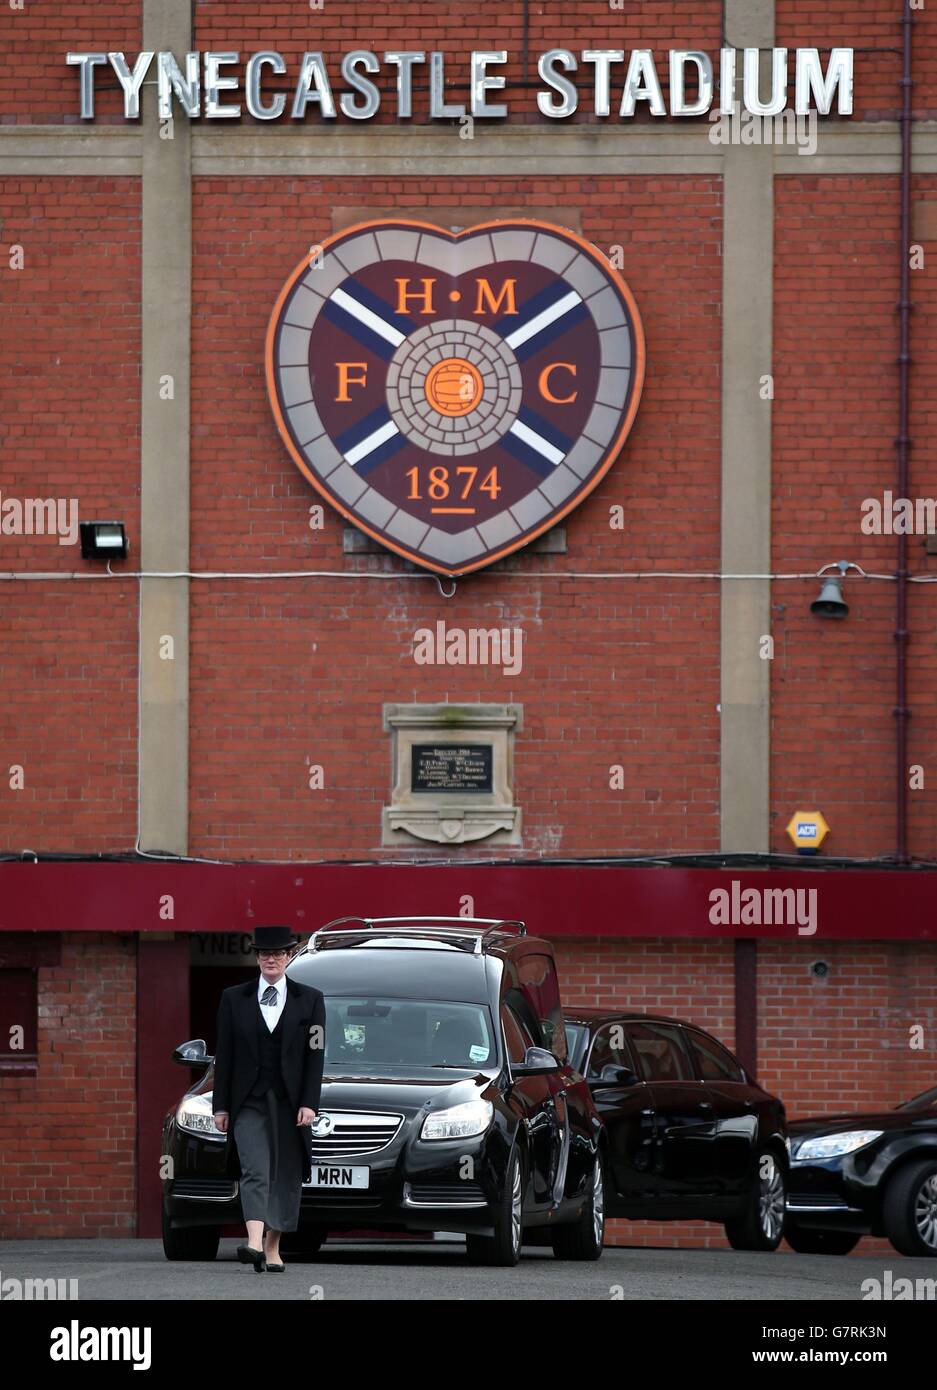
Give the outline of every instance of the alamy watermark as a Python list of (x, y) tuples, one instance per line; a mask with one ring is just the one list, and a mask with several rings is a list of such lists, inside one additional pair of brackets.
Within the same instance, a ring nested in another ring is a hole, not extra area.
[(892, 1270), (884, 1269), (882, 1278), (870, 1277), (861, 1282), (862, 1300), (885, 1301), (897, 1301), (914, 1300), (937, 1301), (937, 1278), (912, 1278), (901, 1276), (895, 1278)]
[(863, 534), (876, 535), (927, 535), (937, 532), (937, 498), (896, 498), (891, 491), (886, 490), (880, 498), (865, 498), (860, 507), (862, 514), (860, 529)]
[(762, 115), (743, 110), (737, 101), (731, 114), (722, 114), (715, 110), (709, 112), (710, 125), (709, 142), (714, 145), (752, 146), (757, 145), (789, 145), (795, 147), (798, 155), (814, 155), (818, 147), (818, 113), (812, 110), (805, 114), (798, 114), (789, 108), (774, 115)]
[(78, 1278), (20, 1278), (13, 1276), (4, 1278), (0, 1271), (0, 1300), (23, 1301), (65, 1300), (78, 1298)]
[(772, 925), (797, 926), (798, 935), (814, 935), (817, 930), (817, 889), (769, 888), (742, 888), (741, 881), (732, 879), (730, 889), (716, 888), (709, 893), (709, 922), (714, 925), (740, 925), (751, 926)]
[(505, 675), (519, 675), (523, 665), (523, 631), (519, 628), (448, 628), (443, 620), (438, 620), (433, 628), (420, 628), (413, 633), (413, 661), (420, 665), (468, 665), (501, 666)]
[(79, 536), (78, 503), (77, 498), (24, 498), (4, 497), (0, 489), (0, 536), (41, 535), (56, 535), (61, 546), (76, 544)]

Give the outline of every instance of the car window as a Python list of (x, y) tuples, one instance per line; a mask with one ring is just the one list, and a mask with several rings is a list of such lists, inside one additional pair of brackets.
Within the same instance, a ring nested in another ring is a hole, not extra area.
[(539, 954), (526, 954), (521, 956), (518, 965), (518, 982), (525, 995), (530, 999), (537, 1021), (544, 1046), (555, 1055), (561, 1063), (567, 1060), (568, 1050), (556, 969), (551, 957)]
[(692, 1029), (687, 1029), (686, 1033), (691, 1041), (699, 1063), (700, 1075), (704, 1080), (744, 1082), (745, 1078), (739, 1065), (731, 1055), (711, 1037)]
[(564, 1026), (570, 1058), (579, 1054), (585, 1036), (587, 1031), (583, 1025), (570, 1023), (564, 1020)]
[(632, 1047), (638, 1058), (644, 1078), (649, 1081), (674, 1081), (694, 1079), (688, 1058), (680, 1039), (679, 1030), (672, 1026), (648, 1023), (630, 1023), (627, 1028)]
[(631, 1057), (623, 1028), (620, 1024), (605, 1026), (598, 1031), (594, 1039), (588, 1063), (587, 1077), (601, 1078), (604, 1067), (623, 1067), (634, 1071), (634, 1063)]
[(510, 1007), (503, 1005), (501, 1011), (501, 1017), (509, 1061), (516, 1063), (523, 1062), (527, 1049), (535, 1045), (528, 1031), (514, 1013)]

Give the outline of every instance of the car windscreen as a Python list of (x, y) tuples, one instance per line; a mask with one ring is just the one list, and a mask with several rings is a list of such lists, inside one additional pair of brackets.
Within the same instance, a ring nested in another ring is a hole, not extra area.
[(374, 996), (328, 996), (326, 1000), (325, 1069), (330, 1072), (373, 1070), (403, 1072), (415, 1068), (449, 1067), (471, 1069), (497, 1065), (497, 1050), (489, 1013), (485, 1006), (449, 1001), (430, 1001)]
[(937, 1109), (937, 1086), (917, 1095), (897, 1106), (897, 1110)]

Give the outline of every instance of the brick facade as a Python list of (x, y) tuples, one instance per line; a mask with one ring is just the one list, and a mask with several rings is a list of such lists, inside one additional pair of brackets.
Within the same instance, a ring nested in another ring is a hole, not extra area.
[(39, 1048), (37, 1076), (0, 1076), (0, 1150), (3, 1156), (1, 1238), (125, 1237), (136, 1233), (137, 1179), (135, 1128), (136, 1090), (136, 940), (103, 933), (63, 939), (60, 964), (38, 970)]
[[(518, 702), (525, 714), (516, 750), (515, 798), (523, 810), (522, 858), (716, 852), (720, 847), (720, 584), (704, 578), (614, 582), (582, 576), (619, 570), (711, 572), (720, 570), (725, 193), (721, 176), (700, 172), (609, 175), (584, 163), (578, 174), (360, 176), (336, 169), (275, 177), (196, 174), (192, 182), (191, 569), (337, 571), (335, 578), (193, 581), (190, 592), (189, 853), (213, 859), (394, 859), (380, 840), (392, 769), (381, 709), (386, 701)], [(455, 222), (465, 206), (496, 218), (505, 208), (577, 228), (605, 253), (617, 247), (645, 324), (649, 363), (641, 408), (620, 459), (566, 523), (566, 553), (523, 552), (459, 584), (452, 600), (391, 555), (345, 555), (342, 517), (326, 508), (324, 529), (309, 529), (315, 495), (290, 461), (273, 425), (264, 382), (263, 340), (275, 296), (300, 257), (354, 209)], [(886, 576), (895, 569), (895, 538), (860, 533), (860, 503), (896, 485), (899, 182), (894, 172), (819, 173), (805, 157), (774, 180), (772, 571), (803, 573), (844, 558)], [(123, 519), (139, 562), (142, 189), (139, 175), (37, 175), (0, 177), (0, 490), (4, 497), (76, 497), (80, 515)], [(52, 536), (1, 536), (0, 570), (56, 572), (62, 578), (4, 584), (0, 638), (0, 852), (131, 853), (138, 833), (138, 581), (71, 582), (82, 561)], [(65, 938), (61, 966), (40, 968), (40, 1075), (3, 1078), (3, 1236), (124, 1234), (135, 1230), (137, 1156), (134, 1123), (135, 945), (107, 932)], [(894, 854), (895, 584), (849, 580), (850, 621), (820, 624), (809, 612), (815, 583), (777, 581), (771, 589), (771, 850), (787, 852), (786, 824), (795, 808), (821, 807), (833, 830), (829, 851), (866, 859)], [(907, 1049), (909, 1025), (937, 1029), (937, 965), (933, 944), (882, 942), (758, 942), (759, 1079), (796, 1115), (894, 1103), (933, 1081), (933, 1053)], [(355, 47), (445, 49), (454, 100), (464, 100), (470, 49), (506, 46), (512, 125), (537, 125), (535, 55), (548, 48), (654, 48), (720, 49), (722, 0), (610, 8), (606, 0), (532, 6), (526, 36), (519, 2), (499, 7), (496, 27), (451, 3), (402, 3), (379, 17), (349, 0), (281, 0), (264, 7), (201, 0), (194, 7), (193, 49), (280, 50), (294, 72), (304, 49), (321, 49), (337, 75), (339, 54)], [(629, 939), (627, 922), (611, 923), (608, 937), (556, 941), (568, 1002), (620, 1004), (688, 1018), (735, 1044), (734, 957), (730, 939)], [(61, 3), (0, 12), (0, 126), (78, 125), (78, 72), (64, 65), (65, 50), (140, 50), (141, 6)], [(857, 48), (855, 128), (898, 115), (899, 0), (776, 0), (776, 44)], [(915, 173), (915, 240), (925, 259), (912, 275), (912, 493), (937, 497), (934, 457), (937, 175)], [(937, 736), (937, 669), (931, 587), (909, 592), (910, 763), (925, 768), (924, 787), (909, 793), (910, 852), (937, 859), (937, 789), (926, 763)], [(412, 634), (443, 619), (448, 625), (522, 628), (523, 671), (414, 665)], [(937, 120), (937, 4), (916, 14), (916, 119)], [(724, 1244), (719, 1227), (614, 1224), (614, 1239), (636, 1244)], [(97, 80), (97, 124), (124, 126), (115, 82)], [(910, 568), (937, 576), (937, 557), (909, 538)], [(411, 129), (431, 131), (421, 90)], [(323, 765), (325, 788), (309, 790), (309, 764)], [(807, 969), (821, 955), (833, 968), (822, 982)], [(26, 786), (14, 791), (7, 770), (21, 765)], [(609, 770), (623, 767), (624, 790), (610, 790)], [(624, 530), (608, 526), (612, 506), (624, 508)], [(428, 862), (460, 854), (416, 847)], [(463, 857), (502, 857), (480, 844)], [(586, 98), (576, 122), (595, 123)]]

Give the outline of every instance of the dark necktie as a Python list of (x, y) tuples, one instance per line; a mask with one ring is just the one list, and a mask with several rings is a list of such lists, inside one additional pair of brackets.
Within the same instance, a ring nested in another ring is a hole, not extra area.
[(276, 987), (268, 985), (264, 991), (263, 995), (260, 1002), (262, 1006), (275, 1006), (277, 1002), (277, 997), (278, 993)]

